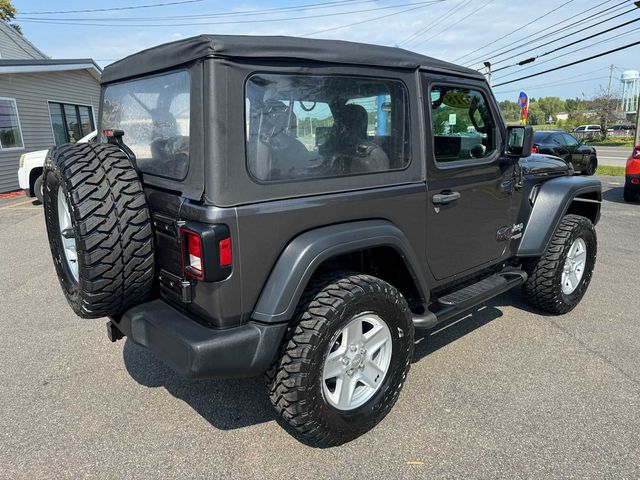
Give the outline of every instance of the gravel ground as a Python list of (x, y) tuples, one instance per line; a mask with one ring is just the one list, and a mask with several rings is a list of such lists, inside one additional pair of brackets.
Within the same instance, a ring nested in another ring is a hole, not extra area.
[(23, 197), (0, 201), (0, 322), (5, 341), (0, 353), (0, 478), (170, 478), (174, 477), (295, 478), (534, 478), (640, 478), (640, 300), (637, 273), (640, 206), (622, 203), (622, 179), (602, 177), (606, 191), (602, 219), (598, 226), (599, 254), (593, 281), (585, 298), (576, 310), (562, 317), (541, 316), (524, 304), (518, 292), (504, 294), (474, 313), (440, 330), (419, 334), (414, 364), (402, 396), (388, 417), (369, 434), (346, 445), (329, 450), (313, 449), (300, 443), (279, 426), (259, 379), (190, 382), (180, 379), (141, 348), (128, 341), (108, 343), (103, 322), (77, 319), (62, 297), (49, 254), (41, 207)]

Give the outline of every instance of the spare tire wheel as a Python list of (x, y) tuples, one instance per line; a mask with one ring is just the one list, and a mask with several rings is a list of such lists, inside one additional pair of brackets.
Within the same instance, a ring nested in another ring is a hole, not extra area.
[(116, 315), (145, 300), (151, 292), (154, 278), (154, 254), (152, 220), (138, 175), (128, 157), (115, 145), (98, 143), (60, 145), (52, 150), (46, 161), (43, 176), (43, 192), (46, 227), (54, 263), (65, 296), (75, 313), (84, 318), (94, 318)]

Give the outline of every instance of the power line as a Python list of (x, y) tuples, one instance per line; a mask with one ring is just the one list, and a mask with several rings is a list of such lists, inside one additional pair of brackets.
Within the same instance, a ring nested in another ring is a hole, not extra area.
[[(490, 43), (476, 49), (453, 60), (453, 62), (457, 62), (462, 59), (491, 45), (501, 40), (510, 36), (524, 28), (532, 22), (527, 22), (527, 23), (518, 27), (512, 31), (495, 40)], [(557, 7), (549, 11), (535, 19), (536, 21), (541, 19), (562, 8), (570, 3), (571, 3), (575, 0), (568, 0)]]
[(610, 32), (626, 26), (636, 22), (640, 21), (640, 17), (596, 33), (584, 38), (575, 41), (561, 46), (546, 52), (524, 60), (518, 63), (499, 68), (493, 71), (493, 73), (518, 66), (533, 62), (539, 58), (541, 58), (561, 50), (580, 43)]
[(521, 88), (510, 90), (494, 91), (494, 94), (499, 95), (510, 93), (516, 93), (524, 89), (529, 89), (542, 88), (552, 86), (562, 86), (589, 82), (591, 81), (604, 80), (608, 79), (608, 76), (601, 76), (599, 77), (585, 78), (585, 79), (560, 82), (551, 82), (543, 84), (531, 85), (524, 86)]
[[(586, 22), (589, 22), (597, 18), (622, 8), (620, 5), (627, 3), (631, 0), (623, 0), (622, 2), (611, 7), (604, 9), (578, 21), (574, 18), (570, 18), (549, 26), (548, 29), (569, 22), (574, 22), (569, 25), (566, 25), (553, 31), (531, 36), (525, 39), (519, 39), (493, 50), (470, 61), (467, 65), (470, 66), (475, 64), (489, 56), (494, 55), (489, 59), (495, 61), (495, 59), (526, 46), (565, 31), (573, 29)], [(602, 5), (600, 4), (577, 14), (578, 17)], [(613, 0), (608, 0), (603, 3), (607, 3)], [(587, 28), (592, 28), (592, 26), (588, 26)]]
[(423, 8), (436, 3), (440, 3), (446, 0), (433, 0), (429, 2), (423, 2), (424, 4), (419, 6), (410, 8), (402, 11), (373, 18), (347, 24), (335, 27), (328, 28), (305, 34), (299, 35), (304, 37), (337, 30), (354, 26), (362, 24), (387, 18)]
[[(584, 30), (593, 28), (600, 25), (631, 12), (635, 11), (635, 9), (631, 9), (616, 15), (612, 16), (578, 31), (570, 33), (565, 36), (531, 48), (522, 52), (519, 52), (518, 55), (522, 55), (524, 54), (566, 39), (571, 36), (584, 32)], [(508, 50), (501, 53), (492, 59), (494, 65), (506, 62), (508, 59), (497, 61), (493, 60), (497, 57), (502, 56), (514, 50), (520, 49), (523, 45)], [(543, 37), (534, 41), (538, 41), (547, 37)], [(596, 19), (595, 15), (591, 20)], [(570, 27), (579, 26), (577, 24)], [(529, 40), (527, 44), (531, 43)], [(563, 29), (569, 28), (568, 26)], [(549, 36), (552, 36), (550, 32)]]
[[(337, 7), (345, 5), (352, 5), (375, 2), (377, 0), (335, 0), (333, 1), (323, 2), (284, 7), (278, 7), (266, 9), (259, 9), (201, 14), (162, 16), (128, 17), (117, 17), (117, 21), (156, 21), (182, 19), (196, 19), (243, 16), (259, 15), (300, 10), (309, 10), (320, 9), (330, 7)], [(113, 21), (115, 18), (54, 18), (46, 19), (23, 17), (24, 14), (18, 14), (18, 20), (45, 20), (68, 21), (97, 21), (104, 22)]]
[(445, 29), (435, 33), (427, 38), (423, 40), (418, 43), (414, 43), (412, 48), (416, 48), (417, 46), (421, 45), (434, 38), (438, 35), (442, 33), (446, 30), (460, 23), (465, 20), (469, 17), (476, 14), (478, 12), (483, 9), (495, 0), (489, 0), (483, 4), (479, 7), (474, 10), (467, 15), (455, 22), (446, 26), (445, 25)]
[[(269, 19), (237, 20), (232, 20), (213, 22), (202, 22), (149, 24), (100, 24), (81, 22), (72, 22), (61, 20), (31, 20), (21, 19), (20, 22), (26, 22), (63, 25), (89, 26), (108, 27), (156, 27), (179, 26), (210, 25), (243, 24), (273, 22), (283, 22), (295, 20), (319, 18), (335, 16), (336, 12), (330, 13), (292, 17)], [(441, 2), (446, 0), (431, 0), (419, 2), (408, 3), (389, 6), (358, 10), (339, 12), (342, 15), (361, 13), (407, 7), (417, 5), (419, 7)]]
[(515, 79), (511, 80), (495, 85), (497, 87), (504, 85), (531, 78), (566, 68), (598, 58), (623, 50), (634, 47), (635, 46), (640, 45), (640, 41), (636, 41), (636, 42), (629, 44), (598, 54), (563, 65), (549, 69), (529, 75)]
[(182, 0), (178, 1), (144, 5), (132, 6), (128, 6), (113, 8), (85, 9), (81, 10), (54, 11), (24, 12), (21, 14), (28, 15), (60, 14), (77, 13), (100, 12), (128, 10), (160, 7), (192, 3), (199, 3), (205, 0)]
[(517, 72), (509, 73), (500, 77), (496, 80), (521, 73), (522, 72), (556, 60), (563, 57), (588, 49), (601, 44), (619, 40), (620, 39), (638, 32), (639, 31), (635, 29), (633, 29), (622, 33), (614, 37), (609, 38), (601, 40), (563, 54), (557, 56), (522, 69)]
[(398, 45), (403, 45), (411, 41), (418, 36), (433, 28), (434, 28), (450, 17), (448, 16), (461, 8), (463, 8), (472, 0), (463, 0), (454, 6), (446, 12), (438, 19), (434, 22), (424, 27), (422, 27), (398, 43)]

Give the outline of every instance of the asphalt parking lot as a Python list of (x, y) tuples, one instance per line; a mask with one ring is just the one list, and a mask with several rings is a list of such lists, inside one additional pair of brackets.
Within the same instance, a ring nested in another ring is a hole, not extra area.
[(640, 478), (640, 302), (638, 274), (640, 230), (640, 206), (622, 203), (622, 178), (601, 177), (605, 188), (602, 219), (598, 226), (599, 254), (593, 281), (583, 302), (570, 314), (560, 317), (541, 316), (524, 304), (517, 292), (503, 295), (485, 307), (443, 329), (418, 335), (415, 359), (404, 391), (390, 415), (368, 435), (330, 451), (304, 446), (280, 427), (263, 390), (262, 379), (190, 382), (178, 378), (143, 349), (127, 341), (108, 343), (103, 320), (77, 319), (64, 300), (50, 259), (41, 206), (24, 197), (0, 201), (0, 322), (3, 342), (0, 352), (0, 478), (202, 478), (443, 478)]

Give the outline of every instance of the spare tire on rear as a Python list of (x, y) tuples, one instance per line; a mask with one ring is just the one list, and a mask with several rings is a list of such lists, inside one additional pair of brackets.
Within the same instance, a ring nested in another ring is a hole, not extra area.
[(143, 302), (151, 293), (154, 277), (154, 256), (152, 220), (138, 176), (130, 160), (116, 145), (100, 143), (63, 144), (52, 150), (46, 161), (43, 176), (43, 189), (45, 218), (51, 251), (58, 277), (67, 300), (77, 315), (87, 319), (120, 314), (135, 305)]

